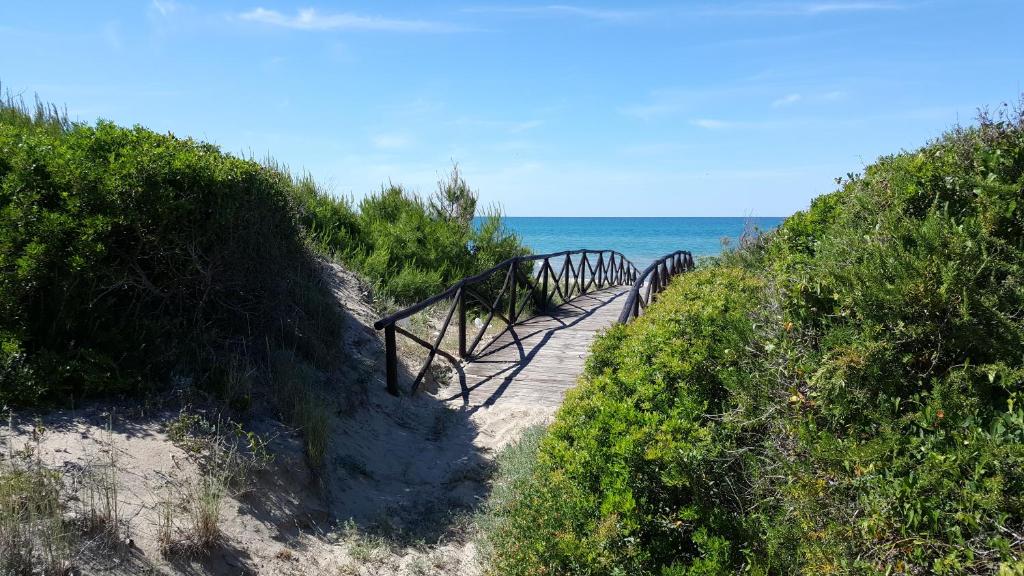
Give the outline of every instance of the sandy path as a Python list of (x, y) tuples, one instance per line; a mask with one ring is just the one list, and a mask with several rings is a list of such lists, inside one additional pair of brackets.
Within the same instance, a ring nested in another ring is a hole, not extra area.
[[(325, 374), (325, 406), (330, 409), (329, 443), (323, 469), (311, 471), (304, 456), (302, 434), (271, 418), (247, 423), (250, 429), (267, 436), (274, 460), (246, 490), (227, 494), (220, 507), (223, 541), (209, 556), (162, 558), (157, 540), (162, 503), (183, 493), (201, 475), (193, 456), (171, 441), (167, 431), (178, 415), (177, 411), (149, 413), (139, 405), (99, 406), (42, 416), (45, 431), (40, 441), (28, 416), (16, 421), (13, 430), (0, 430), (0, 440), (16, 449), (31, 445), (44, 465), (63, 471), (72, 509), (82, 502), (82, 478), (115, 462), (125, 542), (113, 552), (81, 553), (78, 562), (86, 574), (381, 574), (479, 574), (471, 515), (487, 495), (493, 455), (531, 425), (548, 422), (566, 390), (577, 382), (592, 336), (609, 325), (621, 305), (621, 292), (599, 293), (592, 297), (596, 312), (567, 307), (554, 319), (537, 319), (516, 327), (515, 333), (489, 347), (477, 362), (458, 367), (450, 385), (411, 396), (393, 397), (385, 392), (381, 337), (370, 327), (377, 315), (359, 278), (336, 265), (327, 265), (325, 277), (347, 312), (343, 346), (348, 363), (335, 374)], [(185, 517), (179, 517), (180, 530), (187, 531)]]

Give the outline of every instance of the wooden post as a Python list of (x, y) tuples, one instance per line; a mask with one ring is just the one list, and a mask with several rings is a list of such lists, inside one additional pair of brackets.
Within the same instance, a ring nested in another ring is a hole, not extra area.
[(459, 300), (458, 303), (459, 325), (458, 332), (458, 339), (459, 357), (463, 359), (467, 358), (466, 339), (467, 341), (467, 314), (465, 298), (465, 288), (459, 290), (458, 295)]
[(566, 254), (566, 258), (563, 270), (564, 274), (564, 285), (565, 289), (563, 295), (565, 300), (570, 300), (569, 283), (569, 274), (572, 269), (570, 255)]
[(579, 278), (580, 291), (581, 295), (586, 294), (586, 273), (588, 261), (587, 260), (587, 253), (583, 252), (580, 263)]
[(510, 328), (516, 323), (517, 285), (518, 258), (511, 263), (509, 293), (509, 298), (508, 319)]
[(550, 268), (548, 260), (545, 257), (542, 267), (542, 306), (545, 310), (549, 307), (548, 288), (548, 277), (550, 273)]
[(398, 379), (398, 366), (395, 330), (394, 324), (385, 325), (386, 371), (386, 379), (387, 391), (394, 396), (399, 396)]

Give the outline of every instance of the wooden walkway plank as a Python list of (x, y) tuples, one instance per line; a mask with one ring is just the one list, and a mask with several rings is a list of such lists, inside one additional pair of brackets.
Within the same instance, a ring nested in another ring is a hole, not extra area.
[(550, 315), (541, 315), (521, 322), (501, 336), (469, 361), (456, 368), (457, 393), (443, 397), (446, 401), (470, 407), (491, 405), (495, 402), (550, 406), (560, 405), (566, 391), (575, 386), (583, 370), (590, 346), (595, 336), (615, 323), (622, 309), (622, 304), (629, 287), (613, 287), (578, 297), (552, 311)]

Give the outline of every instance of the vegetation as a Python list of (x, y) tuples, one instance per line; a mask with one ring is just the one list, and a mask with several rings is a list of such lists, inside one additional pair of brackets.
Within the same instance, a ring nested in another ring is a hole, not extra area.
[[(341, 308), (323, 281), (319, 258), (337, 256), (367, 275), (382, 292), (400, 301), (419, 299), (462, 275), (524, 251), (495, 213), (474, 226), (477, 199), (455, 169), (428, 201), (393, 186), (363, 200), (356, 211), (351, 201), (324, 194), (308, 177), (297, 179), (268, 162), (263, 164), (225, 154), (213, 145), (102, 121), (94, 125), (71, 123), (59, 109), (37, 103), (34, 110), (9, 97), (0, 104), (0, 405), (27, 405), (165, 388), (186, 383), (214, 392), (236, 410), (248, 409), (258, 384), (273, 380), (274, 358), (284, 354), (312, 370), (326, 371), (340, 360)], [(323, 418), (313, 410), (284, 407), (323, 431)]]
[(516, 497), (493, 510), (497, 520), (488, 535), (495, 574), (971, 574), (1020, 574), (1024, 568), (1024, 267), (1024, 114), (1006, 109), (993, 117), (984, 113), (976, 127), (956, 129), (917, 151), (885, 157), (787, 221), (777, 230), (678, 279), (638, 322), (611, 329), (596, 342), (582, 384), (572, 392), (538, 447), (532, 472), (517, 479)]
[(506, 259), (528, 253), (516, 236), (506, 229), (498, 212), (492, 209), (477, 219), (477, 194), (469, 188), (455, 165), (447, 177), (438, 182), (438, 189), (427, 201), (396, 185), (391, 185), (361, 200), (356, 211), (351, 200), (331, 196), (319, 190), (311, 180), (305, 178), (297, 187), (303, 210), (303, 222), (320, 249), (345, 262), (371, 280), (382, 294), (400, 303), (412, 303), (439, 292), (461, 278), (485, 270)]
[(23, 449), (17, 451), (6, 437), (3, 448), (5, 458), (0, 458), (0, 574), (16, 576), (28, 576), (35, 573), (60, 574), (66, 571), (71, 557), (70, 544), (71, 531), (64, 518), (65, 506), (60, 497), (63, 481), (61, 473), (44, 466), (39, 457), (38, 443), (43, 432), (38, 424), (33, 430), (34, 445), (27, 443)]
[(171, 373), (192, 377), (214, 390), (225, 386), (226, 366), (247, 362), (259, 364), (268, 347), (294, 349), (308, 362), (327, 364), (340, 332), (340, 316), (303, 241), (291, 199), (291, 178), (253, 162), (224, 155), (211, 145), (104, 122), (91, 126), (70, 123), (41, 106), (33, 116), (15, 102), (6, 103), (0, 125), (0, 403), (33, 404), (41, 399), (138, 390), (147, 384), (166, 383)]

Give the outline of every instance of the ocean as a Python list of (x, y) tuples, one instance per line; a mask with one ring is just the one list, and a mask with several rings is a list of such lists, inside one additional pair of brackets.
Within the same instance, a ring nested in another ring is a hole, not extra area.
[(727, 237), (733, 246), (750, 223), (763, 230), (774, 229), (783, 221), (782, 217), (749, 218), (745, 217), (505, 217), (506, 223), (534, 253), (546, 253), (583, 248), (618, 250), (642, 270), (658, 257), (677, 250), (689, 250), (696, 257), (721, 254), (723, 247), (722, 240)]

